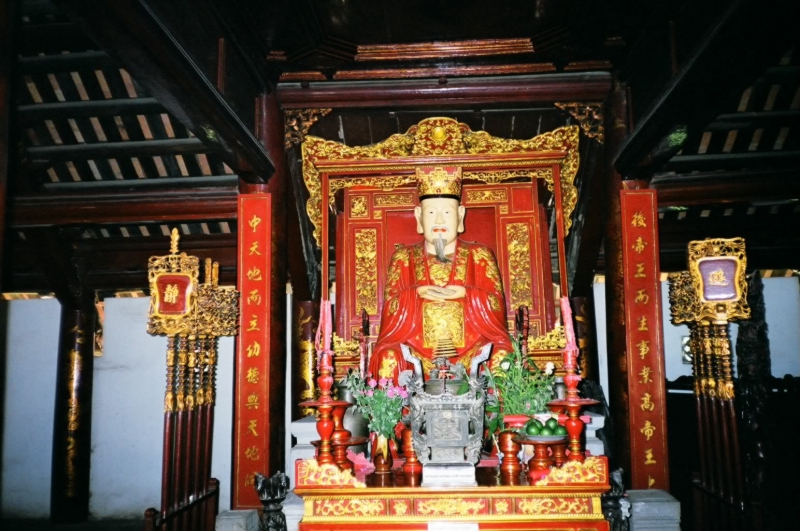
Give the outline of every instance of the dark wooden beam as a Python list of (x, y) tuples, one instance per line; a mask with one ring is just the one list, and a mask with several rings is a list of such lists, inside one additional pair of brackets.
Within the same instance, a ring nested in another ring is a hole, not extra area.
[(11, 68), (14, 52), (12, 46), (12, 24), (15, 14), (15, 1), (0, 2), (0, 287), (2, 287), (2, 272), (4, 240), (7, 212), (6, 205), (8, 176), (10, 172), (10, 124), (12, 95)]
[(76, 101), (30, 104), (17, 106), (16, 110), (20, 119), (29, 121), (51, 119), (64, 119), (82, 117), (92, 117), (130, 115), (158, 114), (166, 112), (165, 108), (154, 98), (145, 97), (141, 98), (118, 99), (87, 101)]
[(153, 221), (162, 222), (200, 220), (207, 221), (236, 219), (238, 189), (217, 187), (168, 190), (162, 190), (155, 194), (147, 191), (91, 192), (84, 193), (36, 194), (16, 196), (10, 206), (10, 225), (15, 228), (25, 227), (89, 223), (133, 223)]
[(223, 159), (243, 179), (250, 182), (265, 182), (274, 173), (274, 165), (263, 146), (243, 123), (220, 94), (212, 81), (208, 79), (144, 0), (121, 0), (99, 3), (88, 0), (62, 0), (72, 14), (78, 18), (89, 35), (113, 57), (174, 116)]
[(726, 171), (683, 175), (681, 174), (656, 176), (651, 180), (650, 186), (658, 191), (658, 206), (680, 206), (702, 204), (759, 201), (784, 198), (800, 198), (800, 170), (795, 169), (748, 171)]
[(746, 87), (754, 82), (770, 63), (774, 64), (795, 40), (798, 3), (778, 0), (736, 0), (727, 7), (679, 71), (644, 115), (624, 144), (614, 163), (616, 169), (628, 179), (647, 178), (679, 150), (686, 136), (703, 130), (714, 118), (732, 105)]
[(17, 60), (22, 74), (49, 74), (61, 72), (88, 71), (119, 68), (117, 62), (104, 51), (87, 51), (72, 53), (22, 57)]
[(796, 110), (783, 110), (777, 111), (748, 112), (724, 114), (717, 116), (705, 129), (709, 131), (724, 131), (744, 129), (749, 129), (773, 127), (797, 127), (800, 123), (800, 111)]
[(102, 142), (87, 144), (64, 144), (49, 146), (37, 146), (26, 148), (31, 161), (39, 161), (46, 160), (51, 162), (72, 160), (107, 159), (125, 157), (140, 157), (166, 155), (181, 155), (202, 153), (208, 151), (207, 146), (197, 138), (189, 138), (179, 139), (114, 142)]
[(124, 191), (135, 192), (133, 191), (181, 189), (192, 187), (204, 188), (213, 187), (224, 187), (233, 188), (238, 185), (238, 175), (221, 175), (219, 176), (184, 177), (170, 177), (143, 179), (136, 179), (69, 182), (55, 182), (43, 183), (42, 189), (47, 192), (53, 192), (57, 191), (70, 193), (75, 192), (108, 192), (112, 193)]
[(466, 105), (500, 103), (550, 104), (557, 101), (603, 101), (611, 87), (611, 75), (605, 72), (590, 72), (592, 73), (530, 76), (498, 79), (449, 79), (443, 84), (436, 80), (420, 80), (384, 82), (325, 82), (311, 83), (305, 88), (299, 83), (279, 84), (278, 95), (283, 109), (300, 109), (316, 107), (331, 108), (385, 107), (402, 108), (436, 105)]
[(800, 151), (760, 151), (756, 152), (720, 154), (683, 155), (673, 156), (664, 167), (665, 171), (685, 172), (696, 171), (731, 170), (738, 170), (747, 168), (758, 169), (762, 168), (787, 169), (800, 167)]

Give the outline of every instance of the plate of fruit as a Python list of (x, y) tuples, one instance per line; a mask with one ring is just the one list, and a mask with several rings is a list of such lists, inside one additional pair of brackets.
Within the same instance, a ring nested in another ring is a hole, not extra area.
[(527, 440), (545, 442), (553, 442), (560, 441), (566, 438), (567, 432), (564, 426), (558, 424), (557, 418), (550, 418), (543, 422), (538, 419), (532, 419), (525, 424), (519, 431), (520, 436)]

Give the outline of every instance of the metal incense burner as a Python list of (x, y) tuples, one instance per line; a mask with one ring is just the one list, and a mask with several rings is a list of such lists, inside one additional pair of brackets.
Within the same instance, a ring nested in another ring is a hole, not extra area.
[(437, 358), (428, 379), (424, 380), (420, 361), (411, 354), (407, 346), (401, 345), (404, 359), (414, 366), (414, 371), (405, 371), (399, 376), (400, 384), (406, 386), (410, 396), (409, 426), (412, 432), (413, 446), (419, 460), (423, 464), (422, 485), (441, 487), (476, 486), (475, 467), (479, 460), (482, 443), (485, 397), (485, 378), (477, 376), (479, 365), (488, 359), (492, 345), (488, 343), (472, 361), (469, 374), (461, 363), (452, 364), (445, 358)]

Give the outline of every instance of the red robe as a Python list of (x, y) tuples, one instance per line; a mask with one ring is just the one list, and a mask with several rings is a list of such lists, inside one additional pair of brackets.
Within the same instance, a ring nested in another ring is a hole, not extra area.
[[(483, 245), (458, 240), (450, 264), (441, 264), (436, 257), (425, 252), (424, 242), (397, 249), (391, 259), (385, 287), (380, 333), (369, 364), (369, 370), (375, 378), (392, 378), (396, 384), (400, 372), (413, 367), (402, 358), (400, 343), (410, 346), (414, 355), (422, 360), (425, 377), (433, 366), (431, 362), (438, 335), (450, 335), (457, 352), (457, 360), (469, 368), (471, 358), (487, 343), (493, 343), (491, 360), (495, 362), (511, 350), (510, 338), (506, 326), (506, 311), (500, 274), (492, 252)], [(464, 299), (440, 302), (422, 299), (417, 293), (417, 287), (426, 285), (450, 285), (465, 286), (466, 292)], [(429, 324), (427, 337), (423, 325), (424, 320)]]

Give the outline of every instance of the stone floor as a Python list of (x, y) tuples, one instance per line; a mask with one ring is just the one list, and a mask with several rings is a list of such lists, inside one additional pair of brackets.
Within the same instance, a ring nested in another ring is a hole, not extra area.
[(144, 524), (143, 518), (135, 520), (105, 520), (91, 521), (79, 524), (54, 524), (46, 520), (32, 520), (6, 519), (0, 520), (0, 528), (4, 531), (142, 531)]

